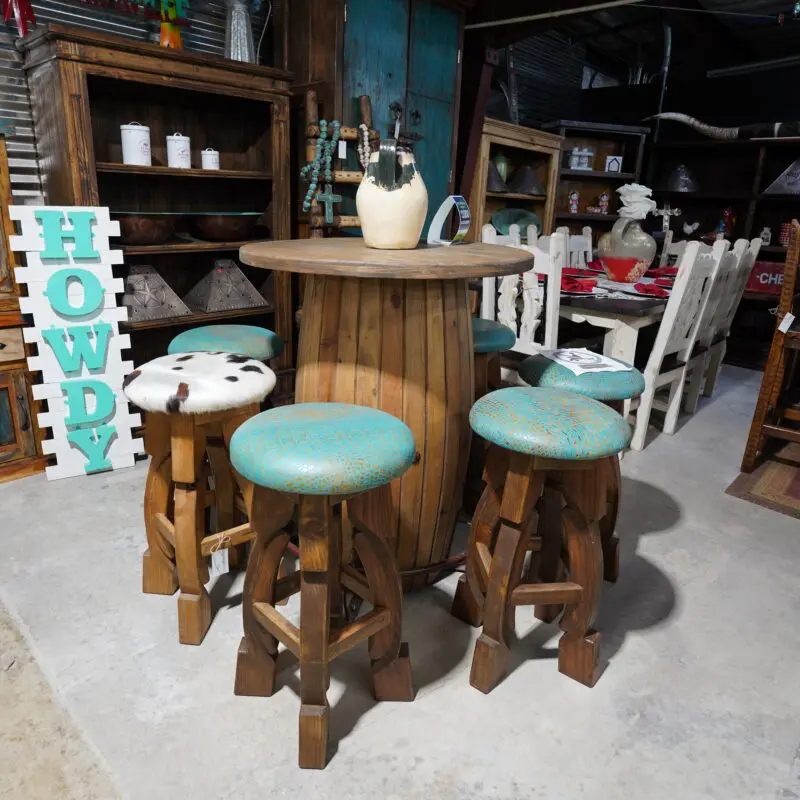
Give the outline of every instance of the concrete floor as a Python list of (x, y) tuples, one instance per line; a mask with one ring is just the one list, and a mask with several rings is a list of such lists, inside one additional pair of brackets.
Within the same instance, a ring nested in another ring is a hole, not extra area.
[(476, 633), (448, 615), (455, 576), (407, 599), (405, 634), (410, 646), (418, 695), (414, 704), (375, 704), (370, 695), (364, 646), (335, 661), (330, 697), (333, 758), (324, 773), (297, 770), (298, 677), (290, 670), (283, 673), (271, 699), (237, 698), (232, 695), (233, 666), (240, 634), (240, 581), (217, 580), (212, 594), (218, 613), (201, 648), (178, 646), (174, 599), (140, 594), (141, 504), (144, 468), (48, 484), (41, 476), (0, 486), (2, 561), (1, 599), (18, 620), (53, 691), (110, 771), (122, 796), (141, 800), (249, 798), (419, 798), (688, 799), (800, 798), (800, 695), (798, 691), (800, 527), (797, 521), (725, 495), (723, 491), (736, 474), (761, 376), (726, 368), (717, 394), (671, 438), (660, 434), (644, 452), (627, 454), (623, 462), (622, 578), (606, 589), (598, 623), (608, 667), (592, 691), (559, 675), (554, 657), (557, 627), (534, 624), (531, 610), (520, 609), (510, 674), (488, 697), (468, 686), (469, 663)]

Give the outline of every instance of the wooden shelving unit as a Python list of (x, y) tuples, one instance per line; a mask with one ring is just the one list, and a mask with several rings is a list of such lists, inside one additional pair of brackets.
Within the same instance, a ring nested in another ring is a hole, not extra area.
[[(488, 118), (484, 122), (475, 174), (469, 200), (473, 222), (466, 239), (470, 241), (480, 241), (482, 225), (489, 223), (493, 212), (509, 207), (521, 208), (535, 213), (541, 220), (544, 234), (552, 232), (555, 207), (555, 190), (561, 145), (561, 137), (534, 129)], [(489, 162), (501, 151), (510, 160), (512, 177), (514, 170), (525, 165), (533, 166), (546, 194), (536, 195), (507, 192), (490, 192), (486, 189)]]
[[(556, 207), (556, 217), (561, 224), (566, 223), (572, 233), (581, 233), (581, 226), (576, 223), (594, 223), (603, 227), (592, 234), (594, 239), (618, 218), (619, 198), (615, 190), (623, 184), (638, 182), (641, 174), (645, 138), (650, 132), (650, 128), (566, 120), (559, 120), (543, 125), (544, 129), (558, 134), (563, 137), (563, 150), (559, 167)], [(591, 170), (578, 170), (569, 168), (570, 151), (575, 148), (589, 150), (594, 153)], [(584, 211), (589, 206), (598, 206), (598, 197), (604, 192), (609, 196), (609, 214), (595, 214)], [(606, 156), (622, 156), (623, 173), (604, 170)], [(569, 195), (573, 192), (579, 192), (579, 214), (569, 214)]]
[(264, 170), (210, 170), (194, 168), (189, 169), (175, 168), (164, 166), (143, 166), (106, 162), (97, 162), (95, 166), (96, 172), (103, 173), (131, 174), (141, 176), (161, 176), (170, 175), (178, 177), (207, 178), (228, 178), (252, 180), (272, 180), (271, 172)]
[[(22, 40), (22, 48), (37, 128), (36, 139), (50, 204), (108, 206), (113, 211), (176, 214), (177, 235), (191, 214), (258, 212), (260, 216), (252, 240), (290, 238), (289, 72), (181, 51), (104, 34), (52, 25)], [(170, 340), (180, 329), (225, 319), (247, 319), (274, 329), (285, 341), (284, 353), (277, 365), (281, 376), (278, 395), (288, 395), (293, 389), (294, 324), (290, 274), (275, 273), (269, 305), (132, 322), (120, 326), (131, 332), (133, 359), (136, 364), (165, 353)], [(126, 264), (114, 272), (124, 278), (131, 265), (150, 264), (181, 298), (213, 268), (215, 258), (235, 259), (243, 241), (211, 242), (178, 235), (161, 245), (122, 245)], [(168, 168), (165, 136), (178, 131), (191, 138), (191, 164), (201, 164), (200, 152), (209, 146), (219, 151), (221, 170)], [(119, 126), (135, 119), (150, 127), (152, 166), (123, 165)], [(239, 264), (251, 283), (260, 290), (270, 273)]]

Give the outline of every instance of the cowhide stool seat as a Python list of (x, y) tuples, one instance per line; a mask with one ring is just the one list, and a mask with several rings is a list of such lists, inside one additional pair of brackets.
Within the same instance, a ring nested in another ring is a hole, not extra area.
[[(458, 584), (451, 612), (473, 626), (484, 625), (474, 650), (470, 682), (477, 689), (488, 693), (505, 674), (516, 605), (565, 606), (560, 624), (564, 633), (559, 642), (559, 671), (591, 687), (598, 678), (599, 634), (592, 630), (602, 582), (602, 556), (598, 523), (606, 508), (605, 487), (599, 465), (614, 457), (630, 443), (631, 427), (615, 411), (594, 400), (558, 390), (519, 387), (492, 392), (476, 402), (469, 416), (473, 431), (491, 443), (484, 475), (486, 486), (473, 517), (467, 551), (467, 571)], [(540, 569), (561, 559), (566, 563), (567, 580), (553, 581), (539, 580)], [(531, 552), (525, 583), (522, 579), (527, 553)]]
[[(203, 585), (208, 579), (206, 559), (215, 550), (240, 546), (254, 537), (249, 523), (234, 526), (235, 504), (234, 480), (227, 454), (227, 444), (237, 427), (259, 411), (259, 404), (275, 385), (275, 374), (261, 362), (236, 354), (197, 352), (160, 357), (144, 364), (125, 377), (124, 392), (130, 401), (146, 412), (146, 450), (151, 458), (145, 489), (144, 516), (148, 547), (143, 556), (143, 592), (170, 595), (180, 586), (178, 602), (179, 640), (185, 644), (200, 644), (211, 622), (210, 599)], [(217, 533), (206, 535), (205, 506), (216, 507)], [(214, 492), (208, 492), (208, 471), (213, 475)]]
[[(516, 342), (515, 333), (509, 328), (495, 321), (473, 317), (471, 323), (473, 339), (474, 367), (474, 398), (478, 400), (491, 390), (501, 388), (501, 370), (499, 354), (512, 348)], [(469, 511), (473, 511), (482, 490), (482, 476), (486, 452), (486, 444), (479, 438), (473, 435), (470, 452), (466, 483), (465, 500), (464, 505)]]
[[(236, 695), (272, 695), (279, 641), (300, 660), (299, 766), (320, 769), (327, 763), (329, 662), (368, 639), (374, 695), (379, 700), (411, 701), (413, 694), (408, 647), (401, 642), (402, 608), (401, 581), (392, 543), (386, 540), (391, 510), (389, 483), (404, 473), (415, 460), (416, 446), (410, 429), (400, 420), (380, 410), (338, 403), (303, 403), (262, 412), (240, 426), (230, 441), (232, 465), (254, 488), (249, 518), (257, 533), (247, 566), (243, 605), (244, 636), (239, 648), (235, 686)], [(338, 605), (342, 585), (375, 607), (346, 627), (331, 630), (331, 613)], [(301, 570), (285, 578), (277, 578), (281, 557), (290, 539), (284, 528), (297, 508)], [(341, 563), (341, 505), (344, 500), (354, 531), (353, 543), (364, 573)], [(278, 601), (300, 590), (300, 624), (297, 628), (275, 608)]]
[[(604, 403), (624, 415), (625, 401), (641, 396), (645, 387), (644, 377), (640, 371), (618, 359), (611, 359), (629, 368), (625, 371), (588, 373), (576, 375), (564, 366), (542, 355), (527, 358), (519, 367), (519, 376), (527, 383), (535, 387), (550, 388), (573, 392)], [(607, 512), (600, 521), (600, 528), (604, 561), (604, 580), (615, 583), (619, 576), (619, 541), (615, 533), (620, 503), (621, 477), (619, 459), (607, 459), (604, 469), (607, 491)]]
[(172, 339), (168, 347), (168, 354), (181, 354), (199, 351), (232, 353), (247, 356), (258, 361), (266, 362), (279, 356), (283, 350), (283, 341), (274, 331), (258, 326), (235, 324), (216, 324), (196, 327), (179, 334)]

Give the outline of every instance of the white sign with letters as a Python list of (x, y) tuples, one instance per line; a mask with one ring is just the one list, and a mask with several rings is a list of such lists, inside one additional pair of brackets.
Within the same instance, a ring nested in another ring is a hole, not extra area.
[(113, 277), (112, 265), (123, 263), (123, 251), (110, 249), (109, 236), (119, 236), (119, 223), (110, 221), (108, 208), (13, 206), (9, 207), (11, 218), (19, 223), (20, 235), (10, 237), (10, 249), (26, 253), (26, 266), (15, 269), (16, 282), (26, 284), (28, 296), (20, 299), (21, 312), (33, 316), (33, 326), (23, 330), (25, 343), (36, 343), (37, 354), (27, 358), (29, 370), (41, 373), (41, 383), (33, 386), (33, 398), (48, 403), (48, 411), (38, 414), (39, 427), (51, 429), (51, 437), (42, 442), (43, 454), (56, 456), (56, 464), (45, 469), (49, 480), (133, 466), (135, 454), (143, 451), (143, 440), (132, 438), (131, 429), (141, 424), (140, 414), (130, 414), (122, 388), (123, 377), (134, 368), (132, 362), (123, 360), (122, 351), (130, 347), (130, 335), (119, 333), (119, 323), (127, 319), (127, 308), (116, 305), (115, 293), (123, 291), (123, 280)]

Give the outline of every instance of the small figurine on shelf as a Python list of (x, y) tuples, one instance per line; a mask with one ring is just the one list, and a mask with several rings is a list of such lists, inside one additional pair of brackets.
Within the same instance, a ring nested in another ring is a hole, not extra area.
[(604, 215), (608, 214), (609, 204), (609, 196), (607, 192), (603, 191), (599, 196), (597, 200), (597, 204), (599, 209), (599, 213)]
[(781, 246), (788, 247), (791, 237), (791, 222), (786, 222), (781, 224), (779, 232), (779, 243)]
[(726, 236), (732, 236), (737, 219), (737, 217), (732, 207), (730, 207), (725, 208), (722, 215), (722, 221), (723, 231)]
[(760, 234), (761, 241), (764, 246), (769, 246), (771, 242), (772, 235), (771, 228), (765, 225)]
[(577, 214), (579, 211), (579, 206), (580, 196), (577, 191), (570, 192), (568, 197), (569, 213), (573, 214)]
[[(190, 0), (158, 0), (160, 11), (161, 24), (160, 41), (161, 46), (174, 49), (182, 49), (180, 26), (185, 25)], [(155, 9), (157, 0), (144, 0), (144, 5)]]
[(720, 219), (714, 232), (714, 238), (717, 240), (721, 240), (725, 238), (725, 219)]

